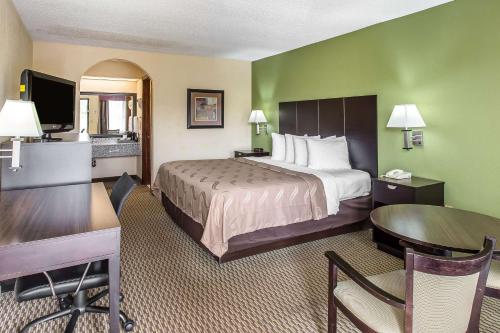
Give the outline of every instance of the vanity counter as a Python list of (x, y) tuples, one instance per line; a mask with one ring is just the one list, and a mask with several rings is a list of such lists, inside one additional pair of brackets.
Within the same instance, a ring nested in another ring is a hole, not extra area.
[(92, 159), (99, 158), (121, 157), (132, 156), (139, 156), (142, 154), (141, 150), (140, 143), (132, 141), (122, 142), (115, 140), (100, 140), (92, 139)]

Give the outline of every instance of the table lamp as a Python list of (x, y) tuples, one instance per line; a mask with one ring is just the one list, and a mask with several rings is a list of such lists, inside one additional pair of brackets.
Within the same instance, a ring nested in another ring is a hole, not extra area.
[(256, 134), (259, 135), (260, 133), (260, 123), (267, 123), (267, 120), (262, 110), (252, 110), (251, 114), (249, 118), (249, 123), (255, 123), (256, 125)]
[(22, 137), (40, 137), (43, 133), (34, 103), (30, 101), (12, 100), (6, 100), (5, 104), (0, 112), (0, 137), (3, 136), (14, 137), (10, 140), (13, 142), (12, 149), (0, 149), (0, 152), (11, 152), (12, 156), (0, 156), (0, 159), (12, 158), (10, 170), (16, 171), (21, 168), (20, 163), (20, 150), (23, 139)]
[(422, 118), (416, 105), (412, 104), (406, 104), (402, 105), (396, 105), (393, 110), (390, 118), (387, 124), (387, 128), (401, 128), (404, 135), (404, 144), (403, 149), (408, 150), (412, 149), (412, 142), (421, 145), (423, 140), (422, 133), (412, 135), (412, 128), (421, 128), (426, 126), (426, 125)]

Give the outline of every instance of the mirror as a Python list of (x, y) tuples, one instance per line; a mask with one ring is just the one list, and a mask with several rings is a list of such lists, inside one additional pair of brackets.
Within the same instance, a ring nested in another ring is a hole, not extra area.
[(133, 132), (133, 120), (137, 113), (137, 95), (132, 93), (110, 93), (88, 92), (80, 92), (80, 132), (92, 135), (122, 135), (128, 132)]

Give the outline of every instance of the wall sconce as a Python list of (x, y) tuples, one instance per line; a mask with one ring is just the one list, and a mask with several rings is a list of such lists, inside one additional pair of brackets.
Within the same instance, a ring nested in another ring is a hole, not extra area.
[(20, 161), (20, 153), (22, 137), (39, 137), (43, 134), (37, 113), (34, 103), (30, 101), (10, 100), (7, 99), (0, 113), (0, 136), (15, 137), (11, 139), (12, 143), (12, 149), (0, 149), (0, 152), (11, 152), (10, 156), (1, 155), (0, 159), (11, 159), (11, 165), (10, 169), (15, 172), (21, 168)]
[(250, 123), (255, 123), (256, 125), (256, 134), (259, 135), (260, 133), (260, 124), (264, 124), (265, 128), (263, 129), (267, 132), (267, 120), (262, 110), (252, 110), (251, 114), (248, 121)]
[(404, 105), (396, 105), (393, 110), (390, 118), (387, 124), (387, 128), (401, 128), (404, 136), (404, 144), (403, 149), (408, 150), (412, 150), (412, 143), (419, 146), (423, 145), (423, 131), (416, 131), (412, 133), (412, 128), (421, 128), (426, 127), (426, 125), (422, 118), (416, 105), (412, 104), (406, 104)]

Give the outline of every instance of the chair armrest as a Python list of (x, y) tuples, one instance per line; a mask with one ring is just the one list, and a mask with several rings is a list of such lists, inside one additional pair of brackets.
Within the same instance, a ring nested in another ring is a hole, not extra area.
[(357, 284), (375, 297), (384, 302), (392, 306), (399, 308), (405, 308), (405, 301), (385, 291), (374, 284), (358, 272), (338, 255), (334, 251), (329, 251), (324, 254), (332, 262), (351, 279)]

